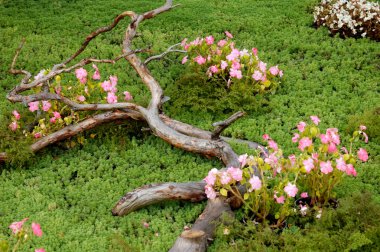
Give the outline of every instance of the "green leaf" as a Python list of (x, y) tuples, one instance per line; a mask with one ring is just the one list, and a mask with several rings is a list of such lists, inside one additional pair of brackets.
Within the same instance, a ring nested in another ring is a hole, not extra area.
[(219, 192), (220, 192), (221, 195), (227, 197), (228, 191), (226, 189), (222, 188), (221, 188)]

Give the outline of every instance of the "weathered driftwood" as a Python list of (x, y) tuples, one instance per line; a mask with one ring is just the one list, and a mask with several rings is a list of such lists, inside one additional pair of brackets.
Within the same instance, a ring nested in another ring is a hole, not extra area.
[[(208, 157), (215, 157), (221, 160), (226, 168), (231, 166), (239, 167), (238, 157), (228, 143), (232, 139), (220, 136), (223, 130), (245, 113), (238, 112), (226, 120), (215, 124), (215, 130), (211, 132), (200, 129), (188, 124), (177, 121), (164, 115), (161, 110), (163, 102), (167, 100), (162, 89), (157, 81), (151, 74), (147, 66), (150, 61), (160, 59), (172, 52), (184, 52), (172, 46), (162, 54), (149, 57), (145, 61), (139, 58), (137, 54), (147, 49), (132, 50), (132, 42), (136, 35), (139, 25), (145, 20), (150, 19), (175, 7), (171, 0), (166, 0), (164, 5), (156, 9), (140, 14), (130, 11), (126, 11), (117, 16), (110, 25), (98, 29), (88, 35), (78, 50), (66, 60), (53, 66), (48, 74), (39, 79), (30, 81), (32, 74), (28, 71), (15, 69), (16, 61), (25, 41), (23, 41), (17, 49), (10, 68), (10, 73), (24, 75), (19, 85), (15, 86), (7, 95), (7, 99), (12, 102), (20, 102), (26, 104), (33, 101), (48, 100), (55, 100), (64, 104), (76, 111), (98, 111), (103, 112), (89, 117), (78, 123), (66, 127), (40, 139), (30, 146), (32, 152), (36, 152), (49, 145), (95, 127), (101, 124), (119, 120), (139, 120), (147, 123), (152, 133), (172, 145), (183, 150), (204, 155)], [(71, 72), (78, 68), (94, 62), (114, 64), (121, 59), (127, 60), (138, 74), (143, 82), (150, 91), (151, 97), (148, 107), (143, 107), (137, 104), (129, 102), (110, 104), (80, 104), (75, 101), (61, 95), (49, 91), (48, 82), (58, 75)], [(205, 182), (176, 183), (167, 183), (146, 185), (126, 194), (115, 206), (112, 211), (112, 215), (121, 216), (148, 205), (168, 200), (182, 200), (196, 202), (206, 199), (204, 191)], [(232, 218), (230, 205), (233, 200), (220, 198), (208, 201), (206, 208), (196, 221), (190, 230), (184, 231), (179, 237), (170, 251), (205, 251), (208, 244), (213, 238), (216, 225), (221, 221), (221, 216), (225, 213)], [(131, 19), (124, 36), (122, 47), (122, 54), (114, 59), (98, 59), (92, 58), (80, 60), (70, 66), (66, 66), (76, 59), (86, 48), (90, 42), (100, 34), (112, 30), (121, 20), (127, 16)], [(23, 95), (24, 91), (30, 90), (41, 83), (43, 87), (41, 92)], [(245, 140), (235, 140), (257, 150), (261, 145)], [(0, 160), (7, 160), (7, 154), (0, 152)], [(233, 207), (237, 207), (242, 203), (238, 203)]]

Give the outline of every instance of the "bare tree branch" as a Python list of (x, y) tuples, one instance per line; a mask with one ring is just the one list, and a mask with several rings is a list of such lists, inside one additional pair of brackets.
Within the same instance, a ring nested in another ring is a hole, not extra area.
[(18, 75), (16, 74), (21, 74), (25, 75), (25, 76), (22, 81), (22, 83), (27, 83), (28, 79), (32, 77), (31, 73), (25, 70), (16, 70), (15, 67), (16, 62), (19, 55), (26, 41), (24, 37), (16, 50), (14, 57), (11, 64), (9, 72), (12, 74)]
[(227, 128), (229, 126), (234, 122), (245, 115), (245, 113), (240, 111), (238, 112), (237, 112), (230, 117), (224, 121), (213, 123), (212, 126), (216, 127), (212, 134), (211, 139), (219, 139), (219, 137), (223, 130)]
[(99, 34), (107, 32), (111, 30), (123, 19), (127, 16), (129, 16), (133, 21), (137, 16), (135, 12), (129, 11), (125, 11), (117, 16), (112, 23), (108, 26), (103, 27), (98, 29), (87, 36), (85, 40), (79, 50), (78, 49), (75, 53), (62, 63), (62, 65), (66, 65), (70, 62), (80, 54), (81, 54), (90, 42), (93, 39), (99, 35)]
[(119, 216), (126, 215), (140, 208), (153, 204), (170, 200), (179, 200), (195, 202), (203, 201), (206, 197), (204, 190), (206, 183), (202, 182), (176, 183), (168, 183), (154, 184), (146, 185), (140, 188), (136, 189), (122, 197), (112, 210), (113, 215)]
[(181, 44), (179, 43), (174, 45), (173, 45), (169, 47), (166, 51), (158, 55), (152, 56), (146, 59), (144, 62), (145, 65), (149, 64), (152, 60), (159, 60), (166, 56), (167, 54), (175, 52), (184, 53), (186, 53), (187, 52), (183, 50), (173, 49), (174, 48)]

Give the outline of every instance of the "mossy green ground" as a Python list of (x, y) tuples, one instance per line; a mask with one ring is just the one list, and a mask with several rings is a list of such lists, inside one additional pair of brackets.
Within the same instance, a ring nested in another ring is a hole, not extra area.
[[(336, 190), (339, 197), (344, 198), (355, 192), (368, 191), (374, 195), (374, 202), (380, 205), (379, 115), (370, 115), (380, 104), (380, 44), (368, 39), (344, 39), (329, 37), (327, 29), (313, 29), (312, 24), (312, 10), (318, 1), (298, 0), (281, 1), (269, 0), (244, 1), (240, 0), (219, 1), (181, 0), (180, 7), (146, 22), (140, 27), (141, 37), (136, 40), (136, 49), (150, 44), (154, 52), (158, 53), (187, 37), (192, 39), (198, 36), (212, 35), (222, 37), (225, 30), (229, 30), (235, 37), (238, 48), (258, 47), (261, 59), (272, 65), (277, 63), (284, 72), (284, 81), (279, 91), (270, 97), (265, 106), (255, 110), (226, 130), (227, 135), (241, 137), (260, 142), (262, 133), (269, 133), (289, 154), (297, 149), (290, 141), (295, 124), (311, 115), (318, 115), (322, 120), (322, 128), (337, 127), (343, 136), (348, 136), (353, 127), (365, 122), (369, 125), (370, 141), (366, 146), (371, 160), (365, 165), (356, 166), (359, 174), (357, 178), (347, 178)], [(192, 181), (202, 179), (210, 168), (222, 166), (217, 160), (210, 160), (173, 148), (158, 138), (139, 132), (134, 133), (124, 125), (115, 126), (110, 125), (101, 129), (105, 133), (94, 139), (89, 139), (84, 146), (67, 150), (57, 147), (50, 147), (36, 155), (34, 163), (20, 167), (10, 165), (0, 168), (0, 235), (10, 235), (8, 224), (26, 217), (41, 224), (45, 236), (35, 240), (35, 246), (44, 247), (48, 251), (167, 251), (185, 226), (193, 223), (205, 205), (174, 202), (148, 207), (121, 218), (111, 216), (110, 210), (114, 204), (125, 192), (148, 183), (170, 181)], [(109, 24), (113, 17), (126, 10), (144, 11), (160, 5), (164, 1), (46, 0), (36, 1), (16, 0), (0, 0), (0, 93), (3, 98), (0, 102), (0, 114), (5, 121), (14, 106), (5, 100), (5, 95), (20, 79), (7, 73), (15, 50), (23, 36), (27, 41), (17, 63), (17, 68), (25, 68), (36, 74), (41, 69), (50, 67), (66, 58), (77, 49), (85, 36), (96, 28)], [(119, 55), (124, 28), (129, 23), (125, 19), (116, 29), (92, 42), (83, 56), (96, 56), (100, 58), (110, 58)], [(175, 106), (177, 101), (171, 100), (174, 109), (166, 108), (169, 114), (181, 120), (209, 130), (212, 122), (228, 116), (221, 113), (208, 113), (207, 109)], [(171, 96), (175, 88), (175, 84), (183, 72), (183, 67), (179, 62), (180, 57), (172, 56), (167, 60), (150, 64), (153, 74)], [(121, 62), (114, 66), (105, 65), (100, 67), (102, 73), (118, 75), (121, 82), (142, 104), (149, 96), (126, 62)], [(211, 247), (212, 251), (231, 248), (225, 239), (216, 239)], [(246, 151), (243, 147), (233, 145), (241, 152)], [(149, 228), (144, 228), (142, 222), (149, 222)]]

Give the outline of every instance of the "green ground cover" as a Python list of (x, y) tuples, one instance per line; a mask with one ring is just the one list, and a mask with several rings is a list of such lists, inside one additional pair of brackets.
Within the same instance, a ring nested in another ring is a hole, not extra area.
[[(278, 64), (285, 74), (282, 86), (276, 94), (264, 99), (259, 107), (250, 109), (248, 115), (226, 130), (225, 134), (260, 142), (262, 134), (269, 133), (289, 154), (297, 150), (290, 140), (295, 124), (311, 115), (318, 115), (322, 120), (322, 128), (335, 127), (345, 136), (362, 122), (369, 126), (370, 141), (366, 148), (370, 156), (370, 162), (357, 167), (359, 175), (355, 178), (346, 178), (336, 191), (344, 206), (340, 212), (332, 212), (324, 222), (310, 226), (308, 235), (297, 229), (290, 229), (278, 236), (272, 233), (243, 230), (233, 238), (235, 243), (221, 233), (211, 247), (211, 251), (229, 250), (260, 251), (266, 246), (271, 250), (295, 250), (299, 249), (331, 251), (349, 249), (375, 249), (380, 238), (380, 229), (359, 228), (353, 220), (345, 222), (333, 234), (324, 231), (324, 227), (334, 228), (328, 221), (360, 211), (349, 205), (351, 194), (366, 191), (373, 195), (373, 203), (367, 205), (359, 195), (351, 201), (373, 210), (365, 215), (376, 218), (375, 210), (380, 206), (380, 134), (379, 130), (380, 84), (380, 44), (368, 39), (343, 39), (328, 36), (327, 29), (313, 29), (312, 9), (318, 1), (298, 0), (281, 1), (269, 0), (232, 0), (220, 1), (182, 0), (180, 7), (146, 22), (140, 27), (141, 35), (136, 41), (137, 49), (151, 44), (154, 52), (158, 53), (187, 37), (192, 39), (210, 34), (221, 37), (226, 29), (234, 35), (239, 48), (257, 47), (261, 59), (271, 65)], [(222, 166), (217, 160), (210, 160), (173, 148), (158, 138), (139, 132), (137, 126), (129, 127), (125, 124), (113, 127), (106, 126), (96, 132), (99, 137), (87, 140), (86, 145), (68, 150), (55, 146), (41, 152), (28, 164), (22, 166), (10, 165), (0, 167), (0, 236), (9, 234), (8, 224), (27, 217), (40, 223), (46, 235), (35, 242), (49, 251), (167, 251), (186, 225), (191, 225), (202, 211), (204, 204), (169, 203), (148, 207), (121, 218), (111, 216), (110, 209), (125, 192), (148, 183), (170, 181), (190, 181), (202, 179), (210, 168)], [(61, 61), (76, 50), (85, 36), (96, 28), (109, 24), (113, 17), (125, 10), (145, 11), (160, 5), (164, 1), (49, 0), (32, 1), (22, 0), (0, 0), (0, 95), (0, 116), (4, 125), (9, 124), (9, 114), (14, 107), (3, 97), (20, 79), (7, 73), (14, 52), (23, 36), (27, 41), (16, 66), (36, 73)], [(172, 99), (164, 109), (175, 118), (209, 130), (211, 123), (227, 116), (211, 105), (202, 107), (196, 106), (197, 101), (177, 92), (178, 84), (185, 71), (174, 54), (167, 60), (151, 63), (152, 72)], [(110, 58), (119, 54), (123, 30), (129, 21), (122, 21), (116, 29), (92, 42), (84, 56)], [(147, 93), (136, 76), (124, 61), (114, 66), (100, 66), (101, 73), (118, 74), (121, 85), (125, 85), (141, 104), (148, 99)], [(353, 215), (359, 223), (379, 224)], [(257, 246), (256, 241), (282, 241), (275, 244), (267, 242)], [(192, 103), (185, 106), (181, 101), (185, 98)], [(243, 147), (234, 145), (241, 152), (247, 151)], [(149, 228), (144, 228), (142, 222), (149, 222)], [(2, 138), (0, 146), (7, 145)]]

